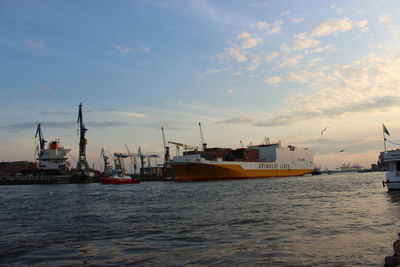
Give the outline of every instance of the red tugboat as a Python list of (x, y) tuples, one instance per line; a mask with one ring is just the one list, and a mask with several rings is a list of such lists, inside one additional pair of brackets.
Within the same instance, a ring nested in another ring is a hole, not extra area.
[(127, 155), (120, 153), (114, 153), (114, 159), (115, 167), (114, 171), (112, 171), (112, 167), (108, 165), (108, 159), (109, 159), (106, 155), (104, 149), (102, 149), (101, 154), (102, 157), (103, 155), (104, 165), (104, 172), (105, 176), (99, 178), (101, 183), (106, 184), (136, 184), (140, 183), (140, 180), (132, 178), (132, 177), (125, 174), (125, 169), (123, 163), (123, 158), (127, 158)]
[(136, 184), (140, 183), (140, 181), (131, 177), (130, 176), (117, 174), (114, 174), (108, 177), (100, 177), (100, 179), (101, 183), (106, 184)]

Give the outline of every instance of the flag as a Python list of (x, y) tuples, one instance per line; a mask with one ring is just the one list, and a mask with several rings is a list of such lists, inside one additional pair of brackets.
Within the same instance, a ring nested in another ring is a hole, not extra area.
[(389, 132), (383, 123), (383, 132), (387, 134), (389, 136), (390, 136)]

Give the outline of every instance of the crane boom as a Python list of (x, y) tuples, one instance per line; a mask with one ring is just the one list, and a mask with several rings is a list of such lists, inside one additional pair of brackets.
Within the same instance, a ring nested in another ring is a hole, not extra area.
[(168, 143), (173, 144), (179, 147), (183, 147), (186, 150), (196, 150), (199, 148), (197, 147), (181, 143), (170, 141), (168, 141)]

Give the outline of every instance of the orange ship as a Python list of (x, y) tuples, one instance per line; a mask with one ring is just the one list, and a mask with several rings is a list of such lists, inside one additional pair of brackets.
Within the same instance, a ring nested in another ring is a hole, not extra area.
[(299, 176), (311, 173), (314, 171), (313, 153), (311, 149), (294, 147), (290, 145), (283, 148), (279, 142), (274, 144), (270, 144), (254, 146), (250, 146), (247, 148), (232, 149), (226, 148), (208, 148), (204, 147), (203, 151), (188, 151), (183, 153), (183, 156), (177, 156), (172, 159), (170, 163), (177, 176), (177, 181), (199, 181), (229, 179), (238, 179), (261, 178), (278, 177)]

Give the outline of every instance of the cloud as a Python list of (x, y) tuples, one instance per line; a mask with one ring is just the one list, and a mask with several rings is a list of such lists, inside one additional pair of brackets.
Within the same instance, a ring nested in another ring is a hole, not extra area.
[(209, 74), (214, 74), (224, 71), (223, 69), (208, 69), (203, 72), (203, 73), (208, 75)]
[(285, 23), (281, 20), (278, 20), (271, 24), (268, 23), (264, 21), (260, 21), (256, 23), (251, 25), (252, 26), (260, 30), (265, 30), (269, 35), (281, 33), (282, 31), (282, 27), (280, 26), (284, 24)]
[(355, 26), (356, 26), (363, 30), (368, 25), (368, 21), (366, 20), (356, 21), (352, 21), (347, 18), (338, 19), (340, 18), (336, 18), (334, 19), (330, 19), (322, 22), (313, 29), (310, 34), (311, 37), (320, 37), (329, 35), (336, 34), (352, 30), (354, 25)]
[(144, 118), (148, 117), (148, 115), (140, 113), (131, 112), (117, 111), (112, 111), (113, 113), (125, 116), (132, 117), (140, 118)]
[(274, 77), (270, 77), (264, 80), (265, 83), (272, 84), (278, 84), (282, 82), (282, 79), (281, 78), (277, 76), (272, 76)]
[(225, 48), (223, 53), (216, 55), (216, 58), (221, 59), (232, 60), (241, 63), (245, 62), (247, 59), (247, 58), (244, 52), (243, 53), (240, 49), (234, 48)]
[(249, 117), (243, 116), (238, 116), (233, 118), (227, 119), (226, 119), (222, 121), (214, 122), (218, 124), (220, 123), (227, 124), (245, 124), (250, 123), (254, 121), (255, 120)]
[(266, 56), (266, 61), (269, 62), (273, 61), (273, 60), (279, 56), (279, 53), (275, 52), (271, 53)]
[(236, 37), (237, 40), (241, 40), (242, 41), (241, 48), (244, 49), (248, 49), (256, 46), (262, 43), (264, 39), (260, 38), (254, 38), (250, 33), (244, 32), (242, 33)]
[(319, 53), (329, 50), (330, 51), (334, 50), (333, 49), (330, 45), (325, 45), (327, 46), (323, 46), (317, 47), (308, 51), (308, 54), (312, 54)]
[(76, 112), (72, 112), (71, 110), (71, 112), (61, 111), (54, 111), (52, 112), (44, 111), (37, 114), (40, 116), (69, 116), (77, 114)]
[(264, 63), (264, 61), (261, 56), (255, 55), (250, 55), (251, 60), (250, 61), (245, 69), (249, 71), (253, 71), (257, 70), (262, 63)]
[(316, 80), (321, 79), (326, 79), (326, 74), (320, 71), (316, 72), (300, 71), (299, 72), (295, 72), (287, 73), (286, 77), (288, 81), (300, 83), (309, 83)]
[(344, 13), (344, 11), (343, 7), (341, 7), (335, 4), (332, 4), (330, 8), (336, 13), (340, 15)]
[(46, 47), (46, 44), (43, 42), (39, 40), (35, 40), (27, 39), (29, 40), (25, 40), (25, 43), (29, 45), (31, 48), (38, 49), (42, 49)]
[(124, 46), (116, 45), (111, 46), (120, 54), (122, 55), (131, 53), (133, 50), (133, 48)]
[(151, 49), (143, 45), (140, 45), (138, 49), (139, 49), (140, 52), (144, 53), (148, 53), (152, 50)]
[(100, 128), (120, 127), (123, 126), (134, 126), (135, 124), (127, 122), (121, 121), (112, 121), (94, 122), (92, 121), (90, 122), (85, 123), (87, 127)]
[[(34, 122), (24, 122), (26, 123), (22, 123), (12, 124), (0, 126), (0, 130), (4, 130), (12, 132), (16, 132), (26, 130), (30, 130), (34, 131), (36, 128), (38, 123)], [(76, 122), (70, 121), (65, 121), (63, 122), (41, 122), (41, 126), (44, 128), (62, 128), (64, 129), (69, 128), (73, 128), (76, 124)]]
[(258, 127), (262, 127), (283, 126), (290, 125), (301, 121), (319, 118), (327, 118), (331, 119), (340, 117), (347, 114), (351, 114), (367, 112), (370, 113), (374, 111), (380, 111), (387, 110), (391, 108), (396, 108), (398, 105), (398, 101), (400, 101), (400, 97), (391, 95), (392, 96), (384, 96), (379, 98), (369, 99), (365, 101), (348, 103), (321, 109), (313, 110), (301, 110), (293, 111), (287, 114), (277, 116), (270, 118), (266, 121), (259, 121), (251, 124)]
[(391, 21), (391, 17), (389, 15), (385, 14), (384, 14), (382, 15), (378, 18), (378, 20), (379, 22), (384, 23), (389, 23), (387, 22)]
[(296, 24), (303, 22), (305, 19), (301, 17), (293, 17), (292, 20), (293, 23)]
[(49, 92), (53, 91), (53, 89), (47, 86), (41, 86), (42, 89), (48, 92)]
[(304, 58), (303, 57), (302, 55), (296, 55), (298, 56), (288, 57), (281, 59), (277, 66), (279, 68), (288, 67), (292, 67), (298, 65), (300, 59)]
[(307, 49), (309, 48), (318, 46), (320, 43), (320, 41), (312, 38), (308, 36), (309, 35), (305, 32), (295, 35), (293, 40), (288, 44), (284, 43), (281, 47), (282, 50), (287, 51), (294, 51)]

